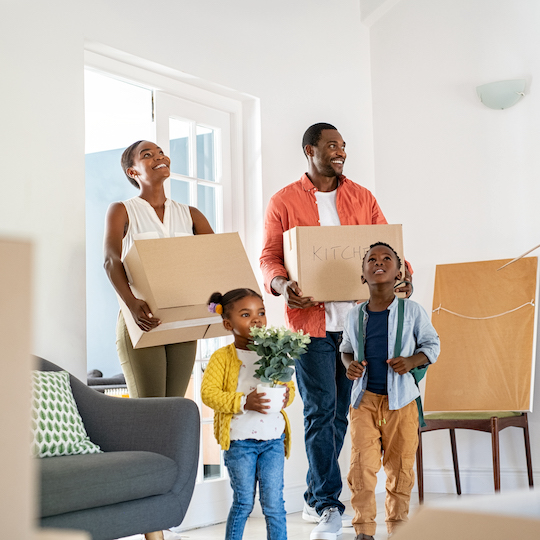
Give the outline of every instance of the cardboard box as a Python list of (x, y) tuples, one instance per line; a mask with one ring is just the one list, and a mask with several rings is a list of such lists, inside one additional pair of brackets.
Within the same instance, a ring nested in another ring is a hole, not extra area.
[(245, 287), (261, 292), (238, 233), (226, 233), (155, 239), (136, 240), (123, 261), (134, 296), (146, 300), (154, 317), (161, 319), (161, 325), (146, 333), (138, 327), (126, 305), (120, 300), (121, 307), (134, 348), (139, 348), (222, 336), (230, 334), (223, 328), (221, 316), (208, 312), (207, 300), (214, 291), (225, 293), (232, 289)]
[[(313, 297), (317, 301), (343, 301), (364, 300), (369, 298), (368, 286), (361, 283), (363, 257), (371, 244), (381, 241), (393, 246), (404, 263), (402, 232), (402, 225), (357, 225), (353, 226), (314, 226), (296, 227), (283, 233), (285, 266), (291, 280), (297, 281), (304, 295)], [(404, 266), (401, 270), (404, 277)]]

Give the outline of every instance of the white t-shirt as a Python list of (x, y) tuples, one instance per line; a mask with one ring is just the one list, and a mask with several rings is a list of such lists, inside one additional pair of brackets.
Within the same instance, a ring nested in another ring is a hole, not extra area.
[[(284, 431), (285, 427), (285, 421), (283, 416), (280, 412), (264, 414), (251, 410), (247, 410), (233, 415), (230, 427), (230, 440), (237, 440), (253, 439), (260, 440), (270, 440), (280, 438)], [(259, 367), (255, 363), (259, 358), (256, 352), (237, 348), (236, 351), (239, 359), (242, 363), (240, 370), (236, 392), (243, 392), (245, 397), (255, 390), (260, 381), (254, 377), (255, 370)]]
[(123, 202), (127, 212), (129, 220), (128, 229), (122, 243), (122, 261), (134, 242), (134, 240), (164, 238), (193, 235), (193, 223), (190, 212), (189, 206), (182, 204), (170, 199), (166, 199), (165, 204), (164, 217), (163, 224), (158, 217), (153, 207), (145, 200), (139, 197), (134, 197)]
[[(336, 198), (337, 190), (329, 192), (322, 192), (316, 189), (315, 196), (317, 201), (320, 225), (323, 226), (337, 226), (341, 225), (336, 205)], [(350, 302), (325, 302), (326, 326), (326, 331), (338, 332), (343, 330), (348, 312), (354, 303), (353, 301)]]

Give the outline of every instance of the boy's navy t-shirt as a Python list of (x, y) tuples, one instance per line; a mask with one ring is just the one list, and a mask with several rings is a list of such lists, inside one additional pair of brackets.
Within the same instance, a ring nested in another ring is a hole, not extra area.
[(368, 310), (368, 318), (366, 330), (365, 345), (365, 358), (367, 362), (367, 390), (380, 395), (387, 395), (387, 374), (388, 366), (386, 362), (388, 359), (388, 321), (389, 311), (385, 310), (380, 312), (376, 312)]

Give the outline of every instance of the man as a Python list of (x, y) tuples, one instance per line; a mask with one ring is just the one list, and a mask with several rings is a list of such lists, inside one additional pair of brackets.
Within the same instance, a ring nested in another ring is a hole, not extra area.
[[(297, 283), (289, 279), (284, 265), (283, 232), (297, 226), (319, 226), (386, 224), (386, 220), (374, 197), (368, 190), (346, 178), (342, 173), (346, 157), (345, 142), (335, 127), (324, 122), (309, 127), (303, 136), (302, 146), (308, 162), (308, 171), (299, 180), (282, 189), (272, 197), (266, 210), (263, 249), (260, 260), (266, 290), (275, 295), (283, 295), (286, 305), (286, 320), (290, 329), (306, 331), (313, 337), (307, 352), (296, 361), (297, 382), (304, 405), (305, 444), (309, 465), (303, 515), (304, 519), (318, 523), (310, 535), (311, 540), (334, 540), (342, 531), (342, 525), (351, 526), (351, 517), (342, 518), (345, 507), (339, 500), (342, 487), (341, 475), (338, 459), (346, 432), (351, 385), (340, 357), (339, 348), (345, 317), (353, 302), (333, 302), (319, 303), (314, 298), (304, 296)], [(410, 284), (402, 289), (410, 294)], [(410, 282), (410, 272), (405, 278)]]

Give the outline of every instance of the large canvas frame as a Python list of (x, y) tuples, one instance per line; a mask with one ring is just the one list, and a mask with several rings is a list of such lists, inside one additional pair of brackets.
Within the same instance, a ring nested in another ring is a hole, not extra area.
[(532, 411), (536, 346), (538, 261), (537, 257), (527, 257), (519, 260), (498, 271), (508, 260), (489, 261), (441, 265), (436, 268), (432, 321), (441, 339), (441, 354), (438, 360), (427, 372), (424, 406), (426, 411), (434, 412), (477, 411)]

